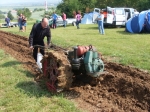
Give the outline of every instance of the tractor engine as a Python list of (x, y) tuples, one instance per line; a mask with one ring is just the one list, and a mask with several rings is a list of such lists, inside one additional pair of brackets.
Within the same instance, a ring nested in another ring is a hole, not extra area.
[(94, 47), (90, 45), (91, 46), (77, 46), (73, 48), (73, 51), (69, 51), (68, 54), (68, 58), (71, 64), (72, 70), (75, 73), (73, 74), (77, 73), (80, 74), (84, 74), (88, 75), (92, 77), (97, 77), (101, 75), (103, 73), (104, 69), (104, 64), (102, 60), (101, 61), (101, 57), (100, 53), (98, 53)]
[[(37, 64), (40, 65), (39, 67), (42, 72), (43, 75), (41, 76), (46, 84), (49, 91), (54, 92), (59, 92), (64, 90), (68, 90), (71, 86), (74, 78), (73, 76), (75, 76), (79, 75), (81, 76), (86, 75), (91, 76), (90, 79), (98, 79), (95, 77), (99, 77), (99, 76), (104, 73), (104, 65), (102, 60), (101, 59), (101, 55), (96, 50), (93, 46), (77, 46), (72, 49), (74, 50), (70, 50), (68, 51), (57, 46), (53, 45), (49, 48), (42, 47), (42, 46), (37, 45), (33, 47), (38, 47), (45, 50), (45, 54), (43, 57), (41, 61), (37, 61)], [(37, 57), (39, 57), (39, 56), (37, 53)]]

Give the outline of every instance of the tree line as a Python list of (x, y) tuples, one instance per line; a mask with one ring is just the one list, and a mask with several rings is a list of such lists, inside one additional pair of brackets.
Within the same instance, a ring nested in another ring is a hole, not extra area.
[(94, 8), (98, 8), (102, 9), (108, 7), (106, 6), (115, 7), (129, 7), (137, 9), (139, 12), (144, 10), (148, 10), (150, 7), (150, 0), (62, 0), (62, 2), (57, 6), (57, 10), (58, 12), (62, 11), (60, 12), (64, 12), (66, 13), (68, 17), (73, 17), (73, 12), (76, 11), (76, 12), (79, 11), (83, 14), (83, 13), (87, 13), (93, 11)]

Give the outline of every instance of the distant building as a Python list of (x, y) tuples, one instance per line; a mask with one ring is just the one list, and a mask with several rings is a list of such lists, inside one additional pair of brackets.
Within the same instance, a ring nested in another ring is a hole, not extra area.
[(45, 0), (45, 11), (48, 11), (47, 4), (47, 0)]

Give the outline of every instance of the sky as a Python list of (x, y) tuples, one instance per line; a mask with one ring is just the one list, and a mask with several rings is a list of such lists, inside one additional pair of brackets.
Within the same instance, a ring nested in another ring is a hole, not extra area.
[[(0, 0), (0, 5), (3, 4), (10, 4), (11, 2), (11, 4), (15, 3), (13, 4), (18, 3), (24, 3), (24, 2), (28, 3), (29, 1), (29, 3), (34, 2), (41, 2), (42, 3), (46, 1), (44, 0)], [(47, 0), (48, 3), (52, 3), (56, 4), (61, 2), (63, 0)]]

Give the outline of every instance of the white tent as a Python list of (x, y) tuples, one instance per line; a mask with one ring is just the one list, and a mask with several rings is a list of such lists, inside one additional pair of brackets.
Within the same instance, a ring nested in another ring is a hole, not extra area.
[(84, 15), (81, 21), (81, 24), (93, 24), (93, 21), (95, 21), (95, 17), (96, 19), (99, 14), (100, 13), (95, 12), (90, 12), (92, 13), (88, 13)]

